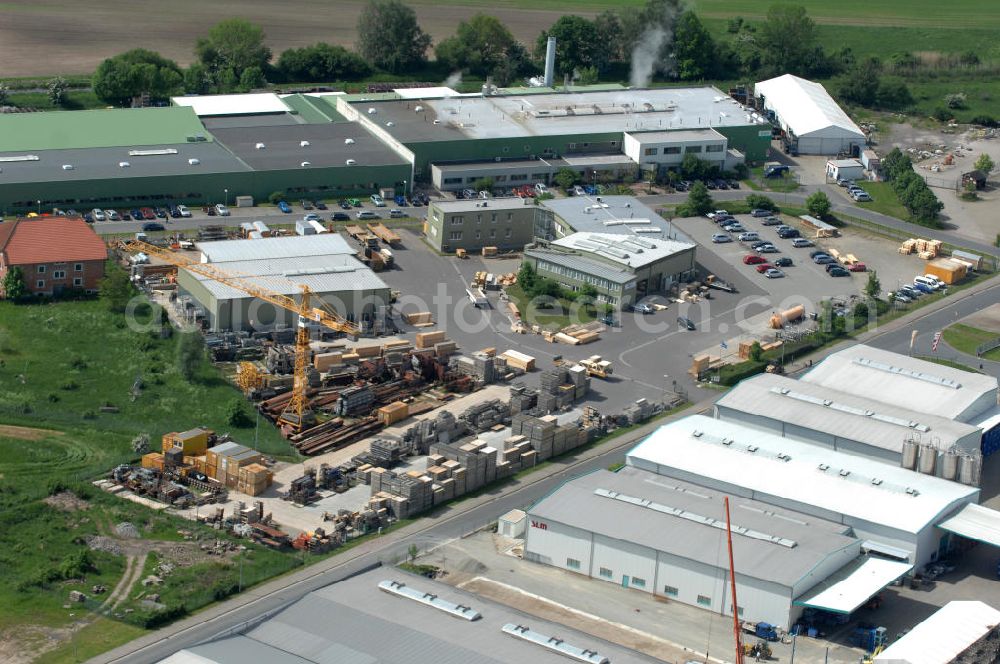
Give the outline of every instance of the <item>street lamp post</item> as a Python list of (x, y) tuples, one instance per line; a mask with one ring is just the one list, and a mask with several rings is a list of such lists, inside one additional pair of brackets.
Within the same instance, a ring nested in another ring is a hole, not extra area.
[(224, 188), (224, 205), (228, 207), (228, 188)]
[(40, 199), (36, 201), (37, 203), (38, 209), (37, 207), (37, 212), (40, 216), (41, 212), (41, 201)]

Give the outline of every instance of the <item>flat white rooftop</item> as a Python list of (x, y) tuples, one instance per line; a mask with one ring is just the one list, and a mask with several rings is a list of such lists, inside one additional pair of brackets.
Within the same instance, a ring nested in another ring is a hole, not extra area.
[[(645, 237), (640, 234), (628, 237), (610, 233), (578, 232), (555, 241), (551, 244), (601, 257), (632, 269), (639, 269), (684, 251), (694, 249), (694, 244), (655, 237)], [(642, 227), (636, 221), (645, 221), (647, 226), (651, 225), (651, 220), (641, 220), (631, 219), (632, 227)]]
[(320, 235), (275, 237), (250, 240), (230, 240), (198, 243), (198, 247), (202, 255), (201, 262), (216, 263), (234, 261), (273, 260), (277, 259), (329, 255), (354, 255), (357, 251), (349, 245), (344, 238), (337, 233), (325, 233)]
[(904, 468), (833, 450), (731, 422), (695, 414), (662, 426), (628, 453), (627, 463), (653, 472), (717, 488), (723, 486), (740, 489), (735, 493), (767, 502), (766, 495), (794, 502), (793, 509), (826, 518), (836, 518), (841, 515), (911, 533), (918, 533), (964, 504), (978, 499), (980, 489), (908, 470)]
[(997, 406), (998, 381), (995, 377), (957, 369), (862, 344), (858, 344), (829, 355), (800, 379), (809, 383), (852, 393), (858, 396), (902, 406), (917, 412), (966, 421), (966, 417), (987, 413)]
[(608, 90), (544, 94), (474, 95), (432, 99), (412, 99), (357, 102), (359, 109), (371, 121), (389, 127), (388, 131), (403, 142), (437, 141), (454, 140), (459, 137), (474, 138), (497, 138), (691, 129), (766, 124), (762, 118), (754, 118), (752, 113), (717, 88), (707, 87)]
[(971, 453), (979, 449), (980, 435), (979, 428), (919, 410), (901, 407), (858, 395), (853, 388), (843, 391), (806, 381), (801, 381), (773, 374), (761, 374), (742, 381), (718, 400), (716, 404), (720, 416), (727, 418), (767, 419), (784, 427), (797, 427), (796, 431), (814, 431), (845, 441), (854, 441), (875, 448), (879, 448), (895, 453), (901, 453), (905, 440), (912, 439), (933, 445), (943, 452), (955, 447)]
[(286, 113), (290, 110), (275, 93), (252, 93), (250, 94), (199, 95), (171, 97), (171, 102), (177, 106), (187, 106), (192, 108), (198, 116), (212, 116), (275, 113)]

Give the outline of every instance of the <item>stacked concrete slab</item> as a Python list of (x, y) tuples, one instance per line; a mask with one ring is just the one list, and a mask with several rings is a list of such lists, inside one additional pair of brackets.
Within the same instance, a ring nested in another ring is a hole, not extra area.
[(464, 422), (473, 430), (479, 432), (486, 431), (498, 425), (505, 425), (510, 419), (510, 405), (498, 399), (494, 399), (473, 406), (461, 413), (458, 419)]
[(570, 370), (564, 367), (556, 367), (542, 373), (540, 380), (540, 388), (537, 400), (537, 406), (545, 411), (550, 412), (565, 408), (586, 395), (590, 385), (590, 379), (585, 370), (574, 368)]
[(459, 373), (471, 376), (482, 384), (491, 384), (503, 380), (507, 372), (507, 363), (504, 358), (486, 353), (482, 351), (477, 351), (468, 356), (461, 356), (454, 359), (452, 363), (453, 369)]

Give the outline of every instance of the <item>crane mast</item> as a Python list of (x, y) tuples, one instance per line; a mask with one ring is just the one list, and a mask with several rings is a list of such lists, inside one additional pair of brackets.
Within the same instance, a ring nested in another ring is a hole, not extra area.
[(294, 373), (292, 396), (277, 422), (287, 426), (297, 433), (312, 425), (315, 418), (308, 404), (307, 388), (307, 374), (310, 350), (309, 323), (314, 322), (333, 331), (356, 337), (360, 330), (356, 324), (345, 319), (330, 308), (317, 308), (312, 306), (312, 291), (304, 285), (297, 285), (301, 291), (300, 300), (263, 288), (246, 278), (231, 274), (210, 263), (203, 263), (182, 254), (139, 240), (120, 240), (113, 244), (125, 252), (141, 252), (159, 259), (171, 265), (185, 269), (231, 287), (283, 309), (297, 314)]

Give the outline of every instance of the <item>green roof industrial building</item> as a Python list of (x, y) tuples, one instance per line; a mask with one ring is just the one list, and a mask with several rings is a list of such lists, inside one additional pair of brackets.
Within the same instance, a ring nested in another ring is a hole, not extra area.
[(609, 85), (558, 92), (549, 89), (495, 90), (465, 96), (443, 88), (365, 95), (325, 94), (293, 95), (258, 94), (176, 98), (172, 107), (0, 115), (0, 211), (9, 213), (41, 207), (123, 207), (169, 200), (199, 205), (222, 200), (225, 194), (265, 199), (272, 193), (321, 197), (367, 194), (384, 188), (408, 188), (414, 182), (431, 182), (433, 165), (446, 165), (452, 179), (481, 172), (485, 164), (537, 162), (551, 179), (551, 163), (568, 163), (582, 172), (611, 160), (619, 175), (625, 155), (625, 135), (711, 129), (726, 139), (726, 152), (751, 161), (763, 160), (770, 142), (770, 125), (713, 87), (630, 90)]

